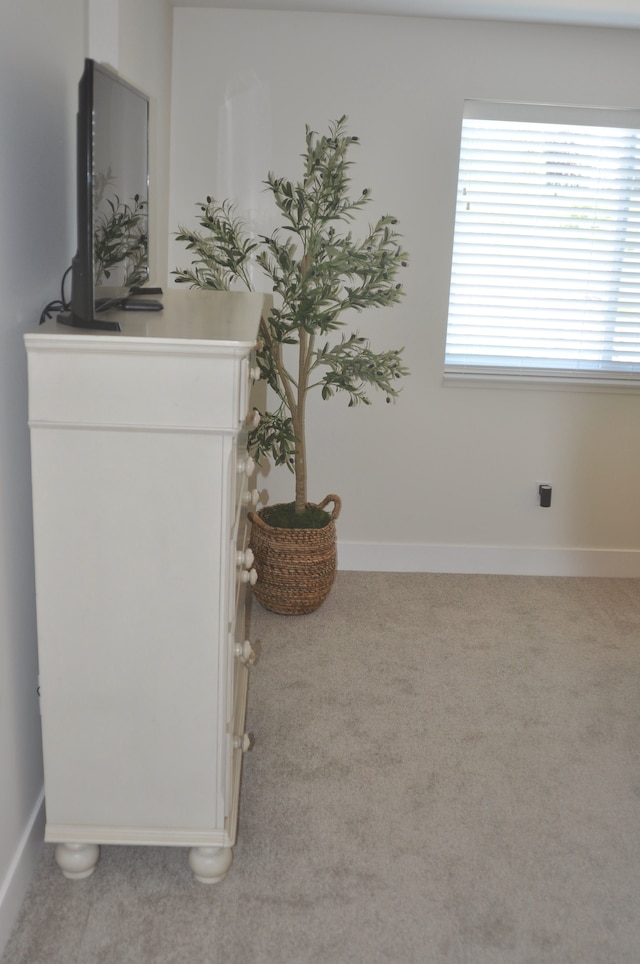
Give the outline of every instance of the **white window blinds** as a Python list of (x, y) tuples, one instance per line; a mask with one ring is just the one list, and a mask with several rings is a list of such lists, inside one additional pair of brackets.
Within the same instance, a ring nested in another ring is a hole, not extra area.
[(445, 372), (456, 373), (536, 374), (640, 380), (640, 117), (639, 113), (471, 103), (466, 106), (462, 133), (446, 352)]

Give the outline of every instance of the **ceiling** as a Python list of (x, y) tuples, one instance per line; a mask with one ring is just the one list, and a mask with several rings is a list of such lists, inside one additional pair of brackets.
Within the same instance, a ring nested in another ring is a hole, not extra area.
[(517, 21), (626, 28), (640, 28), (640, 0), (171, 0), (172, 6), (189, 7), (343, 13), (351, 13)]

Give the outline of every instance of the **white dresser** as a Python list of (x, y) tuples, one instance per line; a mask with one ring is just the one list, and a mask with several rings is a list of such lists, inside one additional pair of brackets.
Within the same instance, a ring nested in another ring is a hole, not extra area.
[(253, 465), (246, 452), (252, 353), (265, 300), (261, 294), (167, 290), (162, 312), (110, 313), (121, 322), (121, 333), (86, 331), (49, 322), (25, 336), (28, 362), (39, 659), (46, 802), (46, 841), (57, 842), (56, 858), (66, 877), (86, 877), (94, 870), (101, 844), (189, 846), (189, 863), (199, 881), (216, 882), (228, 871), (236, 838), (242, 754), (251, 741), (244, 731), (248, 673), (255, 654), (245, 636), (245, 587), (254, 580), (245, 513), (257, 496), (249, 488)]

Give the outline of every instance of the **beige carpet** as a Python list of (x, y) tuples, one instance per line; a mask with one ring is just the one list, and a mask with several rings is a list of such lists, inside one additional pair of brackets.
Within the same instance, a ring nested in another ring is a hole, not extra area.
[(96, 874), (85, 882), (66, 882), (54, 864), (52, 847), (47, 846), (2, 964), (206, 964), (432, 962), (436, 964), (638, 964), (640, 956), (640, 591), (639, 581), (340, 572), (331, 596), (319, 613), (303, 617), (277, 617), (254, 605), (253, 636), (262, 638), (263, 656), (252, 675), (248, 722), (258, 741), (245, 760), (239, 841), (230, 875), (220, 886), (205, 887), (193, 881), (183, 850), (104, 847)]

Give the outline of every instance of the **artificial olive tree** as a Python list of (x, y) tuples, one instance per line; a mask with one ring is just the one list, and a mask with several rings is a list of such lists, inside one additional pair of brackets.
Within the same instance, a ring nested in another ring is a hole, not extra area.
[(210, 197), (198, 204), (200, 230), (179, 229), (178, 237), (192, 254), (191, 268), (175, 270), (177, 281), (195, 287), (221, 289), (242, 286), (252, 290), (251, 266), (256, 263), (268, 278), (274, 295), (274, 309), (261, 321), (257, 363), (278, 401), (272, 410), (262, 413), (258, 427), (251, 433), (250, 444), (257, 458), (263, 455), (289, 467), (295, 474), (295, 512), (302, 513), (307, 502), (307, 447), (305, 419), (308, 392), (318, 388), (325, 399), (340, 391), (348, 395), (348, 405), (370, 404), (369, 388), (383, 390), (389, 403), (399, 392), (398, 380), (408, 373), (400, 358), (403, 349), (373, 352), (368, 341), (357, 332), (342, 332), (338, 340), (330, 335), (347, 325), (347, 312), (391, 305), (402, 297), (402, 286), (396, 280), (400, 268), (408, 262), (395, 228), (397, 221), (388, 214), (378, 218), (358, 241), (346, 227), (372, 199), (368, 189), (351, 198), (348, 153), (359, 139), (348, 134), (344, 115), (322, 137), (307, 126), (302, 180), (294, 181), (269, 173), (265, 185), (272, 195), (283, 222), (271, 235), (251, 236), (231, 201), (218, 202)]

